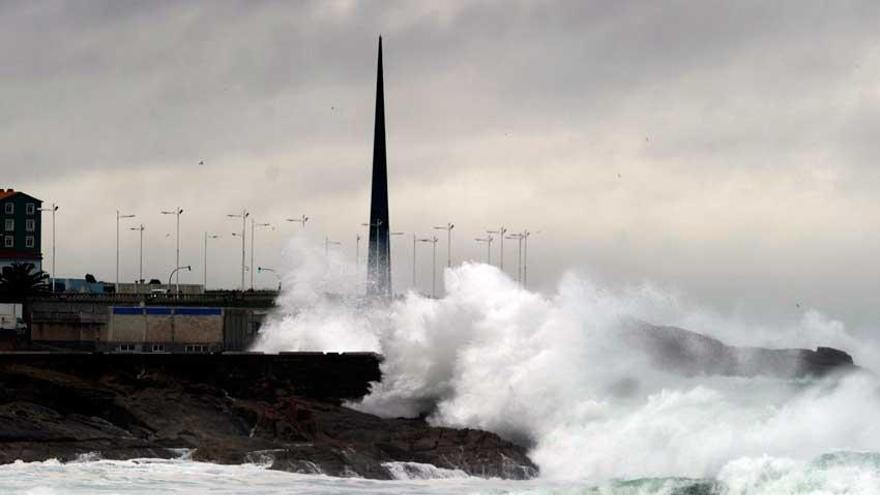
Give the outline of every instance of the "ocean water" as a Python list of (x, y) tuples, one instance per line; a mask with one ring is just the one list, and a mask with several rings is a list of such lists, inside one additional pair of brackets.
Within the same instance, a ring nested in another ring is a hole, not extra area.
[(157, 493), (270, 494), (349, 494), (353, 495), (382, 494), (506, 494), (661, 495), (827, 494), (870, 495), (880, 493), (880, 454), (842, 452), (822, 456), (810, 462), (765, 457), (739, 459), (725, 466), (717, 480), (702, 480), (675, 478), (648, 478), (629, 480), (612, 480), (596, 483), (585, 481), (555, 481), (543, 479), (524, 481), (487, 480), (469, 477), (460, 472), (434, 469), (428, 466), (405, 469), (401, 467), (398, 473), (410, 473), (393, 482), (296, 474), (272, 471), (256, 465), (225, 466), (181, 460), (136, 459), (127, 461), (87, 460), (63, 464), (53, 460), (0, 466), (0, 493), (38, 495), (63, 494), (149, 494)]
[[(792, 319), (765, 325), (694, 306), (683, 296), (647, 284), (611, 289), (574, 272), (565, 275), (551, 294), (526, 290), (495, 267), (470, 262), (444, 272), (444, 297), (435, 299), (412, 293), (386, 304), (365, 304), (361, 297), (363, 272), (302, 239), (294, 239), (286, 252), (288, 264), (277, 311), (267, 320), (255, 349), (263, 351), (371, 351), (383, 354), (383, 379), (365, 399), (347, 406), (385, 417), (426, 415), (430, 424), (483, 429), (530, 447), (529, 454), (541, 471), (540, 479), (520, 482), (471, 478), (458, 471), (408, 464), (389, 465), (397, 481), (376, 481), (274, 472), (257, 465), (219, 466), (183, 460), (82, 461), (66, 464), (51, 461), (0, 466), (0, 493), (420, 493), (725, 494), (880, 494), (880, 380), (870, 367), (880, 361), (878, 345), (852, 336), (844, 324), (815, 310), (803, 309)], [(659, 369), (620, 338), (620, 328), (634, 319), (698, 331), (732, 344), (780, 348), (833, 346), (850, 352), (865, 371), (820, 379), (787, 380), (767, 377), (682, 376)]]

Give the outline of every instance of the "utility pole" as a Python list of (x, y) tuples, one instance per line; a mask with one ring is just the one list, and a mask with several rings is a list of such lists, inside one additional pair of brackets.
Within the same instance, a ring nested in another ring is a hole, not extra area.
[(144, 226), (145, 225), (141, 224), (137, 227), (130, 227), (129, 230), (135, 231), (139, 231), (139, 276), (137, 289), (139, 294), (142, 288), (143, 280), (143, 236)]
[(325, 257), (329, 257), (329, 246), (332, 245), (340, 245), (343, 244), (339, 241), (333, 241), (328, 238), (330, 237), (325, 236)]
[[(377, 229), (377, 233), (379, 228), (383, 224), (381, 219), (373, 223), (362, 223), (361, 226), (369, 227), (370, 233), (368, 239), (368, 255), (367, 259), (368, 263), (367, 271), (369, 280), (370, 276), (370, 269), (373, 268), (369, 266), (370, 254), (370, 250), (374, 249), (378, 250), (378, 240), (375, 246), (370, 244), (370, 239), (373, 238), (377, 239), (378, 237), (374, 237), (372, 233), (373, 228)], [(378, 254), (374, 254), (374, 267), (374, 269), (377, 274), (380, 266), (379, 258)], [(389, 250), (390, 252), (390, 245)], [(369, 287), (368, 290), (369, 293)]]
[(522, 286), (522, 279), (523, 267), (522, 263), (523, 245), (524, 233), (515, 233), (507, 236), (508, 239), (516, 239), (518, 242), (517, 272), (517, 280)]
[[(170, 289), (171, 281), (172, 277), (177, 274), (180, 270), (184, 269), (188, 271), (191, 271), (191, 266), (187, 265), (188, 266), (179, 266), (174, 269), (171, 273), (171, 275), (169, 275), (168, 286)], [(180, 295), (179, 290), (176, 294), (176, 298), (179, 299)]]
[(117, 208), (116, 213), (116, 274), (114, 288), (114, 293), (118, 295), (119, 287), (119, 231), (120, 219), (125, 218), (132, 218), (136, 216), (133, 214), (120, 214), (120, 212)]
[(296, 223), (300, 223), (302, 228), (304, 229), (308, 220), (309, 220), (309, 217), (305, 215), (301, 215), (301, 217), (299, 218), (287, 218), (286, 221)]
[(436, 298), (436, 246), (439, 239), (435, 236), (431, 236), (433, 237), (419, 239), (419, 242), (432, 243), (432, 297)]
[(52, 254), (51, 275), (50, 282), (51, 286), (50, 288), (51, 292), (55, 292), (55, 279), (57, 278), (55, 270), (56, 261), (56, 241), (55, 214), (59, 207), (53, 202), (51, 208), (40, 208), (39, 211), (52, 211)]
[(527, 259), (528, 239), (532, 232), (524, 229), (523, 234), (523, 242), (524, 246), (523, 257), (523, 280), (522, 284), (524, 288), (527, 288)]
[(476, 238), (475, 241), (482, 242), (487, 244), (487, 264), (491, 265), (491, 245), (493, 241), (493, 237), (491, 235), (487, 235), (487, 237), (483, 238)]
[(418, 291), (416, 284), (416, 249), (417, 237), (415, 233), (413, 233), (413, 245), (412, 268), (412, 285), (414, 290)]
[(268, 272), (273, 274), (276, 278), (278, 282), (278, 289), (276, 289), (280, 292), (282, 288), (282, 283), (280, 275), (278, 275), (277, 271), (271, 268), (263, 267), (257, 267), (257, 271), (260, 272)]
[(206, 230), (204, 233), (204, 240), (203, 263), (203, 290), (207, 290), (207, 274), (208, 270), (207, 267), (207, 259), (208, 239), (217, 239), (221, 236), (209, 234)]
[(451, 259), (452, 261), (451, 254), (451, 234), (453, 227), (454, 229), (454, 224), (448, 223), (444, 226), (435, 226), (434, 229), (437, 230), (445, 230), (447, 233), (447, 268), (451, 268), (452, 264)]
[(499, 268), (503, 273), (504, 267), (504, 251), (503, 247), (504, 245), (503, 241), (507, 230), (503, 225), (496, 231), (491, 231), (487, 230), (487, 234), (494, 234), (498, 235), (500, 246), (500, 255)]
[[(164, 215), (176, 215), (176, 257), (175, 266), (178, 267), (180, 266), (180, 216), (183, 212), (182, 208), (178, 207), (173, 211), (162, 211), (161, 213)], [(175, 279), (176, 291), (179, 295), (179, 270), (175, 270)]]
[(256, 223), (256, 218), (251, 218), (252, 227), (251, 232), (251, 247), (250, 270), (250, 288), (253, 292), (254, 288), (254, 264), (255, 242), (255, 227), (271, 227), (271, 224), (267, 223)]
[(392, 247), (391, 239), (394, 237), (400, 236), (401, 237), (405, 235), (405, 233), (403, 232), (397, 231), (399, 232), (389, 232), (389, 261), (393, 258), (392, 254), (393, 255), (391, 247)]
[(240, 214), (227, 214), (227, 217), (234, 218), (241, 218), (242, 222), (242, 229), (240, 234), (236, 233), (232, 233), (233, 236), (240, 236), (242, 241), (241, 272), (241, 291), (245, 292), (245, 275), (246, 243), (246, 221), (249, 214), (244, 208)]

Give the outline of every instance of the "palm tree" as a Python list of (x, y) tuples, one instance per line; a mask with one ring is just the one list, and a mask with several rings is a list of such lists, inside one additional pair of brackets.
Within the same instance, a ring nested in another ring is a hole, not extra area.
[(47, 291), (49, 287), (48, 284), (49, 275), (42, 271), (37, 269), (33, 263), (26, 263), (14, 262), (10, 265), (4, 266), (0, 272), (0, 296), (21, 300), (33, 295)]

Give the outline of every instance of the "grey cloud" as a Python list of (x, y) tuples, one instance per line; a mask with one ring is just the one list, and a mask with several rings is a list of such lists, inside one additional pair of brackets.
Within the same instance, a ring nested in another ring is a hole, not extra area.
[[(710, 304), (735, 306), (737, 300), (771, 314), (786, 300), (808, 292), (816, 306), (860, 323), (879, 316), (867, 294), (880, 287), (829, 254), (843, 251), (851, 262), (869, 263), (880, 239), (859, 231), (854, 215), (876, 220), (880, 213), (870, 200), (880, 182), (876, 148), (879, 61), (875, 38), (880, 12), (877, 2), (563, 1), (403, 2), (40, 2), (0, 3), (0, 157), (6, 183), (66, 205), (65, 214), (82, 235), (66, 230), (65, 265), (76, 275), (112, 257), (107, 219), (92, 212), (134, 207), (149, 225), (153, 271), (162, 272), (166, 253), (158, 210), (179, 202), (187, 208), (187, 255), (195, 258), (202, 230), (229, 231), (226, 211), (248, 206), (263, 218), (310, 213), (318, 233), (351, 239), (364, 214), (370, 155), (377, 34), (384, 34), (392, 220), (410, 232), (451, 219), (461, 226), (460, 255), (479, 259), (482, 250), (467, 239), (496, 222), (546, 230), (535, 242), (534, 282), (547, 289), (567, 267), (588, 265), (597, 276), (621, 283), (647, 278), (677, 286)], [(218, 264), (236, 266), (235, 245), (218, 245)], [(78, 186), (101, 192), (100, 200), (83, 198)], [(277, 264), (281, 232), (268, 256)], [(234, 285), (234, 269), (217, 280)], [(205, 171), (192, 169), (200, 159), (209, 162)], [(809, 270), (822, 262), (837, 270)], [(408, 264), (406, 248), (398, 264)]]

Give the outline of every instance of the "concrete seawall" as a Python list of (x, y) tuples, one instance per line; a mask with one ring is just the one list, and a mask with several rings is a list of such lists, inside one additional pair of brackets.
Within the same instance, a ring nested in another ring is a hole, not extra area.
[(380, 356), (372, 353), (284, 353), (278, 354), (242, 353), (188, 354), (152, 353), (116, 353), (110, 354), (79, 352), (59, 353), (37, 352), (0, 352), (0, 372), (22, 367), (36, 368), (41, 370), (75, 374), (86, 379), (99, 380), (110, 377), (149, 384), (151, 376), (160, 375), (173, 378), (181, 382), (196, 385), (202, 384), (222, 389), (232, 396), (255, 399), (275, 399), (280, 391), (301, 397), (334, 402), (357, 399), (369, 393), (371, 382), (381, 380)]

